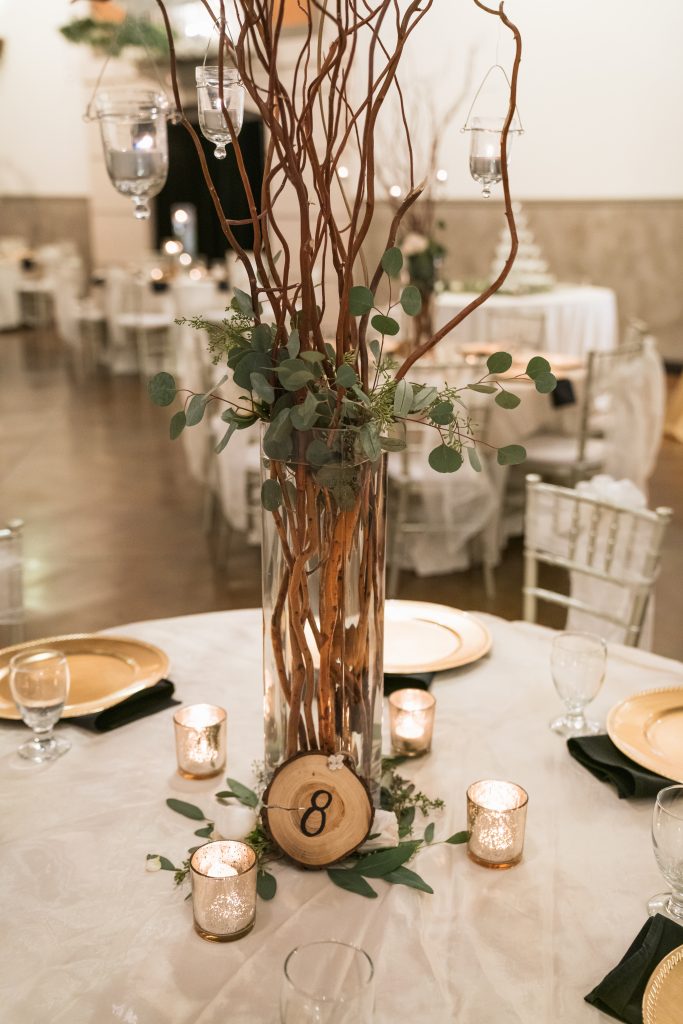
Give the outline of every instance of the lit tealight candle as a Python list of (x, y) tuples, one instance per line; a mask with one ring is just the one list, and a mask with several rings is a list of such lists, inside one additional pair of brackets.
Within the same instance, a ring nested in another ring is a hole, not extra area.
[(202, 938), (217, 941), (232, 941), (248, 933), (253, 927), (256, 910), (257, 859), (254, 850), (244, 843), (233, 841), (217, 841), (203, 845), (196, 850), (190, 861), (194, 923), (195, 929)]
[(208, 704), (198, 704), (179, 709), (174, 715), (175, 734), (178, 771), (183, 777), (194, 779), (211, 777), (220, 773), (224, 769), (226, 758), (226, 725), (227, 715), (224, 709)]
[(514, 866), (521, 860), (523, 850), (528, 796), (524, 788), (512, 783), (495, 780), (484, 780), (472, 784), (467, 791), (467, 811), (469, 838), (468, 855), (476, 863), (489, 868), (504, 869)]
[(395, 753), (405, 756), (418, 756), (428, 753), (431, 747), (436, 700), (430, 693), (417, 689), (405, 689), (393, 692), (389, 697), (390, 717), (391, 743)]

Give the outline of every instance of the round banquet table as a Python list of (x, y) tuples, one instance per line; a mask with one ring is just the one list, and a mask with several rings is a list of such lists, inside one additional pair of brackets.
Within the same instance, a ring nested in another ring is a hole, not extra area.
[[(470, 782), (485, 777), (511, 778), (530, 792), (524, 861), (510, 871), (488, 871), (467, 860), (465, 847), (440, 845), (422, 851), (411, 865), (435, 888), (434, 896), (377, 881), (378, 899), (370, 901), (335, 887), (324, 874), (275, 864), (279, 892), (271, 902), (259, 901), (254, 931), (237, 943), (211, 944), (193, 932), (191, 906), (168, 872), (146, 873), (146, 853), (160, 853), (179, 863), (194, 840), (194, 824), (165, 807), (169, 795), (192, 801), (210, 815), (213, 795), (224, 780), (186, 781), (176, 775), (171, 709), (99, 736), (65, 722), (59, 727), (74, 746), (55, 764), (38, 768), (21, 762), (14, 750), (26, 732), (21, 725), (5, 723), (0, 731), (4, 907), (0, 965), (2, 1018), (10, 1022), (165, 1024), (275, 1024), (283, 961), (288, 951), (304, 941), (334, 937), (364, 946), (376, 965), (376, 1024), (451, 1024), (456, 1020), (488, 1024), (592, 1024), (609, 1020), (582, 998), (619, 961), (645, 920), (647, 898), (663, 888), (650, 845), (651, 801), (620, 801), (611, 787), (597, 781), (569, 757), (564, 744), (546, 725), (559, 706), (549, 676), (550, 629), (483, 616), (494, 636), (491, 654), (474, 665), (439, 675), (433, 685), (437, 708), (433, 754), (401, 768), (423, 791), (446, 800), (436, 831), (437, 840), (465, 827), (465, 789)], [(245, 610), (138, 623), (109, 632), (154, 642), (168, 653), (178, 696), (185, 702), (212, 701), (228, 709), (228, 774), (247, 783), (261, 750), (260, 612)], [(683, 684), (683, 665), (651, 654), (611, 645), (606, 684), (591, 710), (603, 716), (616, 700), (642, 689)]]
[[(477, 309), (456, 328), (450, 337), (457, 347), (486, 339), (488, 310), (504, 315), (534, 316), (542, 313), (544, 317), (544, 348), (546, 352), (581, 356), (592, 350), (611, 350), (617, 346), (618, 330), (616, 294), (608, 288), (583, 285), (559, 285), (549, 291), (525, 295), (494, 294), (487, 302), (485, 307)], [(445, 292), (436, 297), (434, 312), (434, 328), (438, 331), (454, 316), (476, 297), (476, 293), (458, 292)]]

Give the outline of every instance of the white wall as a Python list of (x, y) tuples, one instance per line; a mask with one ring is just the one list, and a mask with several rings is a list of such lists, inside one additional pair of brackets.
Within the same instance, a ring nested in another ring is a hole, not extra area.
[(80, 47), (69, 44), (56, 29), (77, 15), (77, 8), (66, 0), (0, 0), (0, 38), (4, 38), (4, 49), (0, 62), (0, 195), (75, 196), (87, 195), (89, 190), (89, 172), (84, 123), (82, 117), (87, 100), (83, 86), (81, 69), (84, 55)]
[[(683, 95), (683, 62), (680, 57), (683, 34), (683, 4), (678, 0), (537, 0), (507, 0), (506, 11), (523, 33), (524, 53), (520, 75), (519, 106), (526, 133), (515, 141), (511, 172), (514, 193), (523, 198), (666, 198), (683, 196), (683, 136), (679, 104)], [(440, 111), (445, 110), (462, 83), (468, 50), (476, 46), (476, 73), (470, 95), (495, 59), (498, 40), (500, 60), (510, 69), (513, 52), (508, 31), (499, 27), (498, 19), (477, 9), (472, 0), (434, 0), (434, 7), (417, 30), (410, 56), (410, 75), (401, 79), (409, 95), (413, 78), (424, 80)], [(469, 136), (459, 133), (467, 109), (443, 138), (442, 159), (450, 175), (446, 195), (475, 198), (479, 190), (467, 171)]]

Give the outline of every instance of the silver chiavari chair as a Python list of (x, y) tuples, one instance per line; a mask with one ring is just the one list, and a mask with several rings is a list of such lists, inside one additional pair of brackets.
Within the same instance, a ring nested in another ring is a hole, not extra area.
[(0, 647), (21, 642), (24, 637), (23, 564), (22, 551), (22, 540), (23, 522), (18, 519), (10, 521), (4, 528), (0, 528)]
[[(649, 600), (658, 574), (663, 537), (673, 514), (670, 508), (661, 507), (651, 510), (620, 507), (564, 487), (543, 483), (537, 473), (526, 476), (527, 499), (524, 564), (524, 620), (536, 622), (538, 601), (544, 601), (582, 613), (623, 630), (623, 643), (635, 647), (639, 642)], [(553, 566), (568, 571), (572, 580), (589, 581), (592, 585), (579, 587), (583, 597), (563, 594), (539, 586), (539, 565)], [(605, 600), (604, 584), (609, 584), (610, 600)]]

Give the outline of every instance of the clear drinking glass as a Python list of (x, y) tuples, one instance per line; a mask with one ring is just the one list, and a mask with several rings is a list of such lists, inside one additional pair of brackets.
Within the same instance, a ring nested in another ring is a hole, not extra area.
[(549, 728), (563, 736), (593, 735), (601, 731), (600, 723), (585, 719), (584, 709), (598, 694), (605, 676), (607, 648), (605, 641), (597, 635), (577, 632), (563, 632), (555, 637), (552, 644), (551, 671), (555, 687), (566, 708), (566, 714), (551, 721)]
[[(473, 179), (483, 185), (482, 197), (489, 198), (491, 194), (491, 185), (500, 182), (502, 178), (501, 142), (504, 118), (474, 117), (471, 124), (470, 153), (470, 172)], [(510, 128), (507, 139), (507, 157), (509, 162), (513, 135), (519, 133), (519, 128)]]
[[(221, 107), (219, 67), (215, 66), (203, 66), (195, 68), (199, 124), (203, 135), (215, 145), (214, 157), (223, 160), (226, 156), (226, 146), (231, 143), (232, 138)], [(245, 91), (237, 70), (223, 68), (223, 100), (236, 136), (240, 133), (243, 123)]]
[(671, 891), (659, 894), (651, 899), (648, 904), (649, 915), (662, 914), (683, 925), (683, 785), (673, 785), (659, 791), (653, 811), (652, 838), (655, 857), (661, 873), (671, 887)]
[(372, 1024), (374, 1006), (373, 965), (369, 956), (362, 949), (346, 943), (331, 940), (312, 943), (295, 948), (287, 957), (284, 967), (284, 978), (281, 996), (280, 1013), (281, 1024)]
[(55, 759), (70, 749), (71, 744), (64, 739), (53, 736), (53, 728), (61, 716), (69, 690), (70, 678), (69, 668), (66, 656), (58, 650), (42, 649), (33, 649), (16, 655), (10, 660), (9, 677), (11, 693), (24, 721), (34, 732), (34, 737), (21, 745), (17, 750), (21, 756), (36, 763), (44, 763)]
[(151, 215), (149, 200), (159, 193), (166, 182), (168, 171), (167, 102), (162, 94), (145, 90), (118, 89), (100, 93), (95, 101), (107, 169), (111, 182), (120, 193), (133, 199), (135, 218), (148, 219)]

